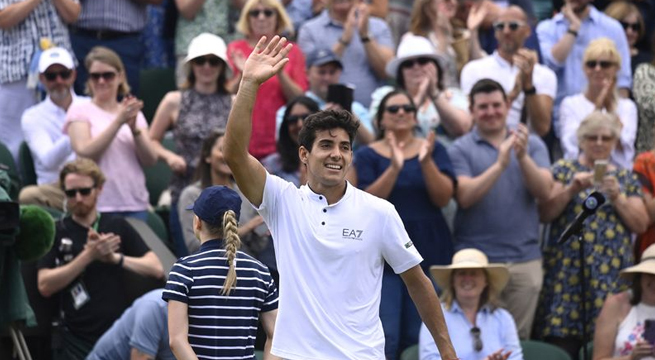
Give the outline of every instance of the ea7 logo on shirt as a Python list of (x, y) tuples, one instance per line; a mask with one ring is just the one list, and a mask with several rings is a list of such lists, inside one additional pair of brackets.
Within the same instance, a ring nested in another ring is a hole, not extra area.
[(362, 238), (363, 230), (357, 230), (344, 228), (342, 231), (342, 237), (343, 239), (356, 240), (362, 241), (363, 239)]

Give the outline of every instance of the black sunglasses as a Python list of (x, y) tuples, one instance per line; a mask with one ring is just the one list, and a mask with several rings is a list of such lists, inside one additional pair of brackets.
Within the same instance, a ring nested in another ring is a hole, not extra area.
[(405, 104), (403, 105), (394, 105), (388, 106), (384, 109), (389, 113), (394, 114), (398, 113), (401, 108), (405, 113), (413, 113), (416, 111), (416, 107), (410, 104)]
[(626, 29), (631, 28), (633, 32), (638, 32), (641, 30), (641, 26), (639, 22), (634, 23), (624, 22), (622, 21), (620, 22), (624, 29), (624, 30), (628, 30)]
[(192, 61), (195, 65), (202, 66), (206, 63), (208, 62), (211, 67), (218, 67), (222, 60), (219, 58), (215, 56), (208, 56), (206, 57), (198, 57), (193, 59)]
[(607, 69), (614, 65), (615, 63), (611, 61), (602, 61), (590, 60), (585, 62), (586, 67), (590, 68), (591, 69), (595, 69), (599, 64), (602, 69)]
[(292, 123), (296, 123), (296, 122), (301, 120), (303, 121), (311, 114), (301, 114), (297, 115), (291, 115), (287, 117), (287, 122)]
[(67, 70), (56, 71), (44, 72), (43, 74), (47, 81), (55, 81), (58, 76), (63, 80), (65, 80), (69, 79), (72, 74), (72, 70), (67, 69)]
[(68, 189), (64, 190), (65, 195), (69, 198), (74, 198), (78, 192), (83, 196), (87, 196), (90, 194), (94, 187), (90, 187), (86, 188), (78, 188)]
[(257, 9), (249, 11), (248, 15), (254, 18), (258, 18), (262, 12), (264, 14), (266, 18), (270, 18), (274, 13), (274, 11), (270, 9), (258, 10), (260, 9)]
[(523, 23), (516, 21), (510, 21), (506, 22), (496, 22), (493, 24), (493, 28), (497, 31), (502, 31), (504, 30), (506, 26), (512, 31), (516, 31), (517, 29), (523, 25)]
[(414, 67), (415, 64), (418, 64), (422, 66), (432, 61), (432, 59), (428, 58), (415, 58), (417, 59), (412, 59), (405, 61), (401, 64), (401, 67), (405, 68), (409, 68)]
[(473, 338), (473, 347), (476, 352), (480, 352), (483, 348), (483, 343), (481, 337), (481, 330), (477, 326), (472, 328), (471, 328), (470, 332)]
[(110, 81), (114, 79), (118, 73), (110, 71), (108, 72), (89, 73), (90, 78), (95, 81), (99, 81), (101, 77), (102, 78), (106, 81)]

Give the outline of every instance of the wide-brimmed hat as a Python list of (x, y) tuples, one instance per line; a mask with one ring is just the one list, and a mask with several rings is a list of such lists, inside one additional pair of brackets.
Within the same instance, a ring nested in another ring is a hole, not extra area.
[(451, 265), (442, 266), (434, 265), (430, 267), (430, 272), (433, 278), (441, 289), (450, 289), (450, 285), (452, 277), (452, 271), (458, 269), (482, 269), (486, 271), (488, 275), (488, 282), (490, 287), (499, 293), (506, 285), (509, 279), (509, 272), (506, 266), (499, 264), (490, 264), (486, 255), (481, 250), (470, 248), (460, 250), (454, 254)]
[(645, 249), (643, 253), (639, 264), (624, 269), (619, 273), (622, 277), (630, 279), (636, 274), (642, 273), (651, 274), (655, 275), (655, 244), (654, 244)]
[(398, 69), (402, 63), (408, 60), (418, 58), (429, 58), (435, 60), (439, 65), (442, 60), (441, 57), (437, 54), (435, 49), (430, 40), (425, 37), (414, 35), (409, 33), (403, 36), (398, 47), (396, 57), (389, 62), (386, 66), (386, 73), (390, 76), (394, 78), (396, 77)]

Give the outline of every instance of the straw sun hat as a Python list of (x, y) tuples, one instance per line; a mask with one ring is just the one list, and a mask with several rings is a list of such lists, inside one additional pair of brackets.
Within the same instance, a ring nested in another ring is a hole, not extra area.
[(498, 293), (505, 287), (509, 279), (509, 272), (505, 265), (497, 264), (490, 264), (486, 255), (479, 250), (470, 248), (471, 249), (463, 249), (454, 254), (451, 265), (441, 266), (434, 265), (430, 267), (431, 274), (438, 286), (442, 289), (450, 289), (452, 276), (452, 271), (458, 269), (482, 269), (486, 271), (488, 275), (488, 281), (489, 287)]
[(635, 274), (643, 273), (655, 275), (655, 244), (648, 246), (643, 253), (639, 264), (624, 269), (619, 273), (622, 277), (630, 279)]

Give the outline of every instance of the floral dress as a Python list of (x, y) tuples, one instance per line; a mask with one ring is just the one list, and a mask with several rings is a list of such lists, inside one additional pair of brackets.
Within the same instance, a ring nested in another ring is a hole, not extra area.
[[(583, 201), (594, 189), (588, 189), (577, 194), (569, 203), (560, 216), (551, 223), (550, 235), (543, 251), (544, 281), (535, 320), (535, 330), (538, 337), (582, 337), (582, 298), (580, 288), (580, 278), (579, 241), (572, 239), (558, 246), (556, 241), (568, 225), (582, 209)], [(587, 334), (593, 334), (596, 319), (608, 294), (620, 292), (627, 289), (627, 282), (619, 278), (619, 271), (634, 264), (630, 230), (622, 221), (612, 205), (607, 202), (586, 220), (583, 234), (586, 292), (585, 297), (587, 312)], [(560, 160), (552, 168), (554, 179), (563, 184), (569, 184), (577, 172), (593, 171), (581, 164), (577, 160)], [(622, 190), (626, 196), (642, 196), (641, 188), (636, 177), (631, 171), (625, 169), (607, 173), (617, 177)]]

